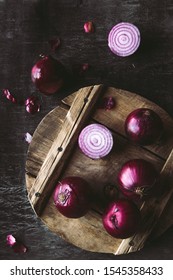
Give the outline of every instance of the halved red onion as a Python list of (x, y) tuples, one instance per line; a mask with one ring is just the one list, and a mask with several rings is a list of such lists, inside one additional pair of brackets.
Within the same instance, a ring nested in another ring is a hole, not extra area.
[(93, 159), (97, 159), (102, 158), (109, 154), (112, 149), (113, 145), (113, 138), (112, 134), (108, 128), (100, 124), (91, 124), (87, 126), (81, 131), (81, 132), (78, 139), (78, 143), (81, 150), (85, 155)]
[(16, 99), (11, 93), (8, 89), (3, 89), (3, 91), (2, 91), (4, 96), (13, 103), (17, 103), (17, 100)]
[(130, 23), (126, 22), (121, 22), (113, 27), (110, 32), (108, 36), (108, 45), (111, 51), (115, 54), (119, 56), (125, 57), (133, 54), (138, 48), (140, 44), (140, 32), (138, 28), (134, 25)]

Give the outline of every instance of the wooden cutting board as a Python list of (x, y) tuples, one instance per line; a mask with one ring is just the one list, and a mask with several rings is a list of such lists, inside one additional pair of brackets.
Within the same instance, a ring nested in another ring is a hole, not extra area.
[[(145, 245), (146, 240), (160, 235), (173, 224), (173, 124), (173, 120), (164, 110), (152, 102), (136, 94), (126, 91), (114, 88), (106, 88), (102, 84), (83, 88), (64, 99), (61, 105), (57, 107), (45, 116), (36, 129), (34, 133), (33, 138), (28, 150), (26, 164), (26, 185), (30, 202), (36, 214), (47, 226), (51, 230), (72, 244), (89, 251), (122, 254), (139, 250)], [(160, 173), (160, 183), (162, 184), (163, 192), (141, 205), (142, 225), (140, 231), (130, 238), (122, 240), (111, 237), (103, 228), (101, 217), (103, 209), (102, 204), (104, 201), (103, 189), (107, 184), (117, 184), (117, 174), (122, 164), (133, 158), (142, 158), (151, 162)], [(52, 194), (57, 181), (68, 176), (80, 176), (87, 180), (91, 185), (98, 200), (96, 205), (88, 214), (78, 219), (69, 219), (61, 215), (57, 210), (53, 202)], [(128, 114), (135, 109), (142, 107), (146, 107), (152, 109), (161, 116), (165, 129), (165, 136), (162, 143), (145, 147), (135, 145), (129, 142), (126, 137), (124, 131), (124, 122)], [(77, 143), (78, 135), (82, 128), (88, 124), (95, 122), (100, 123), (106, 126), (112, 131), (114, 139), (114, 147), (110, 154), (103, 159), (95, 160), (86, 157), (79, 149)], [(112, 96), (115, 100), (116, 105), (114, 109), (110, 110), (99, 109), (98, 103), (104, 96)]]

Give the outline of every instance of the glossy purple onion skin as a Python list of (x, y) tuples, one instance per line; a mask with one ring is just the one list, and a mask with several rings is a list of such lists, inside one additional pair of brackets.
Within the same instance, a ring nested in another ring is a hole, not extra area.
[[(73, 177), (68, 177), (64, 178), (61, 182), (58, 183), (55, 189), (53, 198), (57, 209), (58, 209), (60, 213), (69, 218), (78, 218), (83, 216), (89, 211), (91, 204), (91, 190), (89, 185), (87, 181), (80, 177), (79, 177), (71, 176)], [(64, 197), (64, 199), (61, 198)]]
[(128, 161), (123, 165), (118, 174), (118, 184), (122, 193), (129, 198), (135, 201), (145, 200), (152, 195), (155, 189), (158, 176), (158, 173), (154, 167), (151, 163), (145, 160), (141, 159), (134, 159), (129, 161)]
[(65, 75), (65, 69), (63, 65), (58, 61), (52, 57), (50, 56), (45, 56), (39, 60), (33, 67), (31, 71), (31, 78), (37, 89), (42, 93), (46, 95), (51, 95), (59, 91), (62, 87), (64, 83)]
[(112, 236), (116, 238), (120, 238), (122, 239), (127, 238), (131, 236), (136, 233), (139, 228), (140, 224), (141, 218), (140, 212), (137, 206), (131, 201), (123, 199), (119, 199), (119, 200), (110, 203), (106, 209), (102, 217), (102, 219), (103, 225), (106, 231)]
[(161, 137), (163, 133), (163, 124), (161, 119), (158, 114), (153, 111), (153, 110), (146, 108), (139, 108), (130, 113), (127, 117), (125, 121), (125, 130), (126, 134), (130, 140), (137, 144), (142, 145), (150, 145), (158, 141)]

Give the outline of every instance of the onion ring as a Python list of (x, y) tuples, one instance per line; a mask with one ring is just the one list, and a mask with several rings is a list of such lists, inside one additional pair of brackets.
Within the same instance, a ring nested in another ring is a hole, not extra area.
[(108, 45), (111, 51), (115, 54), (119, 56), (124, 57), (131, 55), (137, 50), (140, 44), (140, 32), (138, 28), (134, 25), (130, 23), (124, 22), (123, 22), (114, 26), (109, 33), (108, 38)]
[(87, 126), (81, 131), (81, 132), (78, 138), (78, 143), (81, 150), (85, 155), (93, 159), (97, 159), (102, 158), (109, 154), (113, 146), (113, 137), (109, 129), (106, 127), (100, 124), (91, 124)]

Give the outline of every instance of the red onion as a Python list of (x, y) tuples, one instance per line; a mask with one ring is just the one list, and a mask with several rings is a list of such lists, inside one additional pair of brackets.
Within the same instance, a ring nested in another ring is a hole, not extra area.
[(104, 213), (102, 218), (103, 224), (104, 227), (109, 234), (114, 237), (124, 239), (122, 238), (127, 238), (131, 236), (136, 233), (139, 228), (141, 217), (140, 212), (137, 206), (131, 201), (123, 199), (119, 199), (119, 200), (110, 203), (106, 209)]
[(46, 95), (50, 95), (55, 93), (59, 91), (63, 85), (64, 84), (65, 70), (62, 64), (61, 63), (50, 56), (43, 56), (33, 67), (31, 73), (31, 77), (33, 82), (36, 86), (39, 91)]
[(131, 55), (137, 50), (140, 44), (140, 33), (137, 27), (131, 23), (123, 22), (114, 26), (111, 30), (108, 37), (108, 45), (111, 51), (115, 54), (123, 57)]
[(34, 114), (40, 111), (40, 104), (38, 98), (34, 96), (32, 96), (28, 97), (25, 101), (25, 107), (27, 112), (33, 114)]
[(85, 215), (88, 211), (90, 209), (91, 201), (91, 190), (89, 185), (87, 181), (80, 177), (74, 177), (68, 177), (64, 178), (61, 182), (58, 183), (55, 189), (53, 199), (54, 197), (54, 202), (56, 206), (60, 213), (69, 218), (78, 218)]
[(97, 159), (102, 158), (109, 154), (113, 146), (113, 137), (109, 129), (104, 126), (100, 124), (91, 124), (87, 126), (86, 126), (81, 132), (78, 139), (78, 143), (81, 150), (85, 155), (93, 159)]
[(118, 182), (120, 189), (124, 195), (125, 195), (132, 199), (137, 200), (143, 200), (150, 196), (152, 193), (154, 189), (158, 176), (158, 174), (153, 165), (149, 162), (145, 160), (141, 159), (135, 159), (128, 161), (123, 165), (118, 174)]
[(139, 108), (130, 113), (127, 117), (125, 123), (125, 130), (126, 134), (130, 140), (141, 145), (148, 145), (152, 144), (161, 138), (161, 136), (163, 133), (163, 124), (161, 119), (158, 114), (153, 111), (153, 110), (146, 108)]

